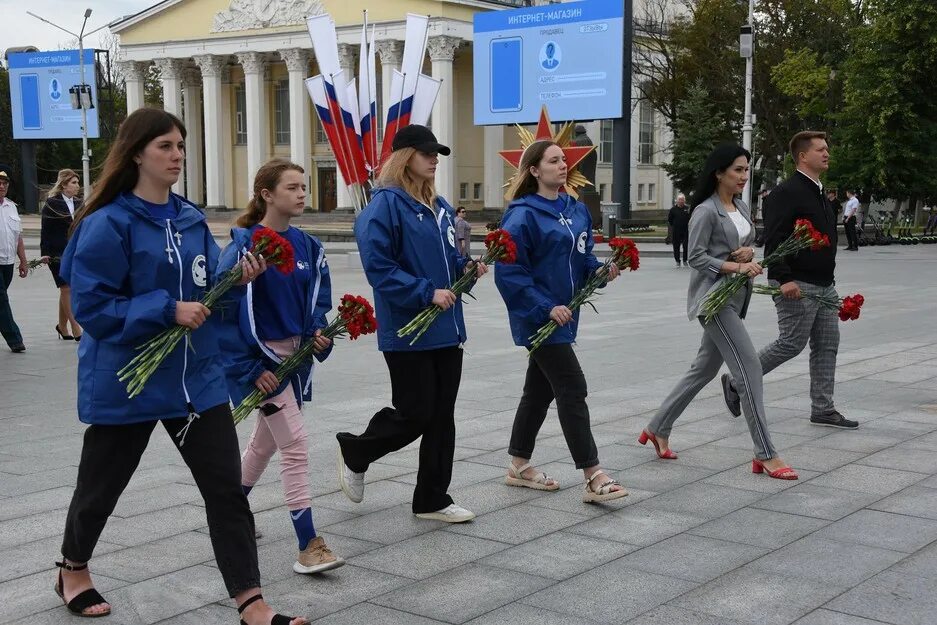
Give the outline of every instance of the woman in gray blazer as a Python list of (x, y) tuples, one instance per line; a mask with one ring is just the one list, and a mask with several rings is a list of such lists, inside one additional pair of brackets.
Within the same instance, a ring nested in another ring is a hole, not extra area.
[(661, 459), (676, 459), (677, 455), (669, 448), (669, 439), (673, 425), (699, 391), (717, 375), (723, 362), (727, 364), (734, 380), (743, 380), (739, 391), (743, 410), (754, 445), (753, 473), (767, 472), (770, 477), (790, 480), (799, 478), (797, 473), (782, 461), (772, 443), (766, 424), (762, 392), (762, 372), (758, 355), (743, 324), (752, 292), (751, 279), (708, 324), (700, 312), (701, 301), (727, 275), (741, 273), (753, 278), (762, 273), (762, 267), (753, 261), (755, 232), (748, 206), (735, 197), (744, 187), (749, 178), (750, 152), (734, 144), (723, 144), (716, 147), (707, 159), (699, 185), (693, 197), (697, 204), (693, 210), (689, 227), (689, 264), (695, 270), (690, 277), (687, 304), (688, 319), (697, 318), (703, 327), (704, 334), (699, 351), (689, 370), (667, 397), (639, 439), (641, 445), (651, 441)]

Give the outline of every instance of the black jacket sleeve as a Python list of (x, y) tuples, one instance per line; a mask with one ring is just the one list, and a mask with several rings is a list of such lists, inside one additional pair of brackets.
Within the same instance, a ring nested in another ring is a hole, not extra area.
[[(763, 204), (763, 211), (765, 246), (765, 254), (769, 255), (785, 240), (792, 234), (794, 221), (793, 200), (788, 189), (779, 186), (766, 197)], [(786, 258), (768, 268), (768, 277), (783, 284), (793, 279), (792, 272)]]

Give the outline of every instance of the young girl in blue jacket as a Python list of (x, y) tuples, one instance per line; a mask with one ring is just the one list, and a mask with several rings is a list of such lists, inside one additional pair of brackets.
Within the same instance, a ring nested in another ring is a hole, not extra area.
[[(72, 236), (62, 258), (61, 275), (72, 288), (73, 311), (86, 333), (78, 348), (79, 419), (87, 424), (75, 491), (67, 514), (59, 576), (54, 588), (72, 613), (89, 617), (108, 615), (111, 607), (93, 586), (87, 564), (107, 520), (137, 466), (157, 422), (161, 422), (187, 464), (204, 499), (211, 540), (219, 569), (246, 625), (304, 625), (306, 620), (275, 615), (261, 597), (253, 517), (241, 488), (238, 443), (230, 411), (218, 345), (216, 317), (198, 301), (207, 289), (220, 253), (201, 212), (170, 189), (181, 173), (185, 154), (185, 128), (178, 118), (159, 109), (138, 109), (122, 123), (91, 197), (75, 217)], [(142, 393), (130, 400), (116, 373), (135, 355), (138, 344), (177, 324), (193, 330), (188, 339), (180, 343), (149, 380)], [(241, 261), (244, 285), (262, 273), (266, 264), (247, 254)]]
[[(589, 413), (586, 402), (587, 384), (572, 346), (577, 336), (579, 310), (572, 311), (565, 305), (601, 265), (593, 254), (592, 222), (587, 207), (559, 190), (566, 183), (567, 167), (563, 150), (552, 141), (536, 141), (524, 151), (516, 179), (507, 193), (512, 200), (500, 225), (510, 233), (517, 245), (516, 264), (499, 264), (494, 279), (507, 307), (512, 334), (516, 345), (531, 348), (530, 337), (551, 318), (559, 326), (546, 343), (530, 354), (523, 392), (515, 417), (509, 450), (512, 459), (505, 481), (510, 485), (550, 491), (559, 489), (558, 482), (530, 465), (537, 435), (555, 398), (561, 426), (576, 467), (583, 470), (585, 481), (584, 502), (596, 502), (614, 499), (627, 495), (623, 487), (600, 468), (597, 448), (591, 432)], [(618, 268), (612, 264), (608, 280), (617, 278)]]
[(303, 421), (302, 402), (312, 400), (312, 363), (279, 384), (274, 373), (279, 363), (307, 341), (314, 341), (319, 362), (327, 358), (332, 342), (320, 334), (327, 323), (326, 314), (331, 308), (331, 284), (324, 248), (317, 239), (290, 225), (290, 219), (303, 213), (306, 195), (303, 167), (286, 160), (276, 159), (263, 165), (256, 174), (253, 185), (253, 195), (231, 234), (232, 242), (223, 250), (218, 267), (220, 277), (249, 249), (252, 234), (261, 227), (271, 228), (289, 241), (294, 251), (295, 267), (287, 276), (275, 270), (266, 272), (248, 286), (231, 324), (227, 324), (222, 343), (226, 373), (233, 402), (237, 405), (256, 388), (268, 395), (258, 411), (257, 420), (241, 461), (241, 481), (246, 495), (258, 480), (275, 452), (279, 449), (282, 482), (290, 515), (298, 540), (299, 555), (292, 568), (298, 573), (316, 573), (342, 566), (345, 562), (330, 551), (321, 536), (317, 536), (313, 522), (309, 481), (307, 432)]
[[(378, 347), (383, 353), (391, 378), (393, 408), (387, 407), (376, 413), (363, 434), (338, 433), (339, 451), (338, 473), (342, 489), (353, 502), (361, 502), (364, 492), (364, 476), (370, 463), (421, 438), (417, 481), (411, 509), (417, 517), (454, 523), (472, 520), (474, 513), (455, 504), (447, 492), (451, 479), (455, 442), (454, 409), (461, 377), (462, 345), (466, 339), (461, 303), (449, 288), (464, 271), (475, 271), (479, 277), (488, 271), (484, 264), (473, 265), (457, 252), (453, 209), (433, 188), (438, 155), (450, 155), (450, 148), (439, 144), (429, 128), (413, 124), (400, 130), (393, 139), (393, 152), (382, 167), (379, 187), (355, 223), (355, 234), (366, 276), (373, 289), (378, 326)], [(444, 310), (415, 345), (410, 346), (411, 337), (398, 338), (397, 331), (431, 303)]]

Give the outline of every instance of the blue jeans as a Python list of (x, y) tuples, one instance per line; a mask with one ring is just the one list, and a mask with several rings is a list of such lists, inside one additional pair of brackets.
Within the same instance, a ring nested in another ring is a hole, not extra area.
[(11, 348), (22, 344), (23, 340), (19, 328), (14, 320), (7, 291), (12, 281), (14, 272), (14, 264), (8, 265), (0, 265), (0, 332)]

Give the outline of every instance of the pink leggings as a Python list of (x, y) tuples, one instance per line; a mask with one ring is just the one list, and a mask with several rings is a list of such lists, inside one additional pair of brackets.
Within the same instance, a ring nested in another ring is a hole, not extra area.
[[(253, 486), (259, 479), (275, 452), (279, 449), (281, 457), (281, 476), (287, 505), (290, 510), (299, 510), (312, 506), (308, 474), (308, 456), (307, 435), (301, 410), (297, 404), (291, 384), (283, 392), (266, 401), (262, 405), (273, 404), (280, 409), (268, 417), (258, 410), (256, 423), (247, 446), (242, 455), (242, 483), (246, 486)], [(264, 343), (280, 357), (289, 356), (298, 346), (298, 336), (292, 338)]]

